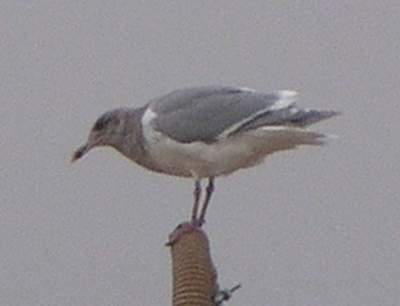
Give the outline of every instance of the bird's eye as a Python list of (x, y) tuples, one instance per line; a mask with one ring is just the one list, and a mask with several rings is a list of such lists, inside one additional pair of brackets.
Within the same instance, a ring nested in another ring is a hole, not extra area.
[(108, 115), (104, 115), (98, 119), (95, 124), (93, 128), (93, 130), (94, 130), (98, 131), (103, 129), (111, 120), (111, 117)]

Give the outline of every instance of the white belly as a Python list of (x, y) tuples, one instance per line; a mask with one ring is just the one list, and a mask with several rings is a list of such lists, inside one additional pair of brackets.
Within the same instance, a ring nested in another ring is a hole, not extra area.
[(229, 174), (239, 169), (253, 166), (263, 161), (266, 155), (282, 150), (293, 149), (296, 145), (305, 144), (320, 144), (317, 138), (321, 136), (320, 134), (298, 129), (276, 127), (272, 128), (262, 128), (248, 132), (232, 137), (225, 138), (213, 143), (209, 144), (202, 142), (184, 143), (180, 143), (153, 130), (150, 136), (148, 133), (146, 139), (148, 144), (151, 157), (164, 172), (172, 175), (181, 176), (202, 178), (207, 177), (214, 177)]
[(206, 144), (202, 142), (195, 142), (186, 144), (182, 144), (168, 138), (164, 138), (149, 144), (152, 159), (167, 173), (174, 175), (196, 177), (200, 178), (207, 177), (213, 177), (228, 174), (242, 167), (250, 166), (249, 158), (252, 154), (248, 147), (237, 142), (227, 141), (216, 144)]

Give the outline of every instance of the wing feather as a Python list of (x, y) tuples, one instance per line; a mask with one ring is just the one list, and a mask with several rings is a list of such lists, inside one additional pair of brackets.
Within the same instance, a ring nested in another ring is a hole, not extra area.
[(151, 101), (149, 105), (155, 116), (151, 126), (174, 140), (184, 143), (200, 141), (207, 143), (211, 143), (221, 138), (235, 135), (244, 132), (268, 126), (286, 126), (303, 127), (338, 114), (332, 111), (318, 111), (298, 108), (294, 103), (296, 99), (296, 93), (292, 91), (279, 91), (268, 94), (256, 92), (252, 90), (232, 87), (196, 87), (173, 91), (166, 95)]
[(187, 143), (198, 141), (202, 141), (208, 143), (216, 141), (219, 135), (232, 126), (252, 116), (261, 110), (271, 107), (279, 98), (274, 95), (259, 94), (248, 90), (241, 90), (240, 88), (222, 87), (201, 87), (180, 90), (173, 92), (150, 103), (150, 107), (157, 117), (152, 121), (153, 128), (161, 132), (171, 138), (180, 142)]

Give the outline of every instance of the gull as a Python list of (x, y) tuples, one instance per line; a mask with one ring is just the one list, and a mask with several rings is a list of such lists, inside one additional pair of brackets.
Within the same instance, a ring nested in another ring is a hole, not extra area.
[[(191, 222), (199, 226), (205, 222), (206, 211), (214, 189), (214, 182), (216, 177), (228, 175), (240, 169), (251, 167), (259, 164), (269, 155), (279, 151), (290, 150), (302, 145), (322, 145), (328, 136), (308, 129), (309, 125), (339, 114), (335, 111), (321, 111), (296, 107), (297, 92), (289, 90), (282, 90), (269, 93), (265, 93), (245, 88), (222, 86), (204, 86), (179, 89), (149, 101), (145, 106), (134, 108), (128, 107), (118, 108), (108, 111), (99, 117), (91, 129), (86, 143), (77, 149), (72, 156), (72, 161), (77, 161), (94, 147), (110, 146), (132, 161), (152, 171), (175, 176), (194, 179), (194, 201), (191, 213)], [(208, 179), (205, 196), (200, 207), (202, 189), (201, 184), (202, 179)]]

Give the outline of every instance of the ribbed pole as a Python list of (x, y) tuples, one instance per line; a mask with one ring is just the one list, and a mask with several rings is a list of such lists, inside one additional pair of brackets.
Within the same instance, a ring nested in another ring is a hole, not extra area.
[(217, 278), (216, 272), (210, 255), (209, 242), (207, 236), (200, 228), (189, 223), (183, 223), (176, 228), (170, 235), (168, 244), (171, 248), (173, 280), (173, 306), (214, 306), (213, 298), (218, 291)]

